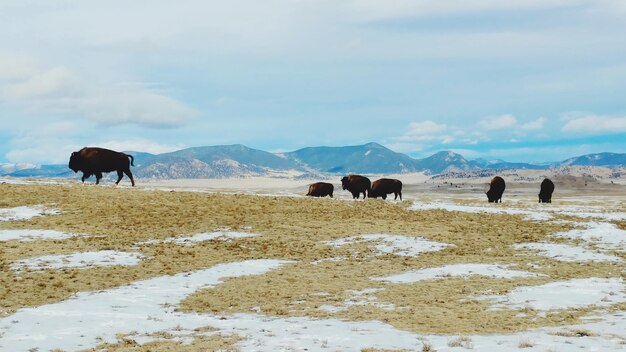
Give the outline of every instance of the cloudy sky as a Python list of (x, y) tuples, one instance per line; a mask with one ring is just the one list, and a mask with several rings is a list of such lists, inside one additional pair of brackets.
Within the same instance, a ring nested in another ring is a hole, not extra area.
[(84, 146), (102, 146), (120, 150), (138, 150), (158, 153), (193, 146), (239, 143), (270, 151), (288, 151), (307, 146), (360, 144), (372, 141), (418, 158), (440, 150), (454, 150), (469, 158), (500, 158), (513, 161), (550, 161), (600, 151), (626, 152), (626, 2), (622, 0), (470, 0), (292, 0), (166, 1), (152, 0), (60, 1), (1, 0), (0, 9), (0, 162), (66, 163), (70, 153)]

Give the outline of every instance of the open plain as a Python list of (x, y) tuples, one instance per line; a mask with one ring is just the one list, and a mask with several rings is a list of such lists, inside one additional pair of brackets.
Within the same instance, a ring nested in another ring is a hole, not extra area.
[(626, 187), (617, 183), (586, 183), (575, 178), (559, 180), (552, 204), (537, 204), (538, 182), (510, 182), (501, 204), (488, 204), (484, 195), (485, 180), (434, 180), (422, 175), (407, 176), (402, 201), (352, 200), (335, 179), (335, 198), (305, 198), (307, 180), (223, 180), (138, 182), (138, 187), (84, 184), (71, 181), (48, 182), (5, 180), (0, 185), (0, 351), (89, 350), (127, 351), (202, 350), (436, 351), (487, 350), (564, 351), (580, 348), (599, 351), (622, 350), (626, 345), (626, 249)]

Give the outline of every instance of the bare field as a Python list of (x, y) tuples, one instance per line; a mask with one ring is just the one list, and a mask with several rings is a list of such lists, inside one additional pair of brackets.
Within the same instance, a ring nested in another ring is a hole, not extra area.
[[(9, 318), (21, 309), (66, 301), (79, 292), (91, 292), (119, 287), (143, 280), (208, 268), (224, 263), (272, 259), (289, 261), (280, 267), (262, 274), (226, 278), (221, 284), (196, 290), (181, 301), (175, 311), (226, 316), (252, 313), (274, 318), (338, 319), (344, 321), (381, 321), (398, 329), (418, 334), (463, 335), (507, 334), (549, 326), (563, 326), (582, 322), (581, 318), (603, 312), (626, 311), (626, 303), (619, 300), (551, 310), (548, 314), (529, 303), (523, 307), (494, 309), (492, 301), (479, 298), (486, 295), (506, 296), (519, 288), (587, 278), (624, 278), (626, 253), (620, 249), (604, 250), (605, 255), (617, 257), (617, 261), (566, 261), (531, 250), (517, 250), (512, 245), (522, 243), (548, 243), (582, 247), (581, 239), (552, 236), (573, 231), (589, 220), (572, 214), (571, 207), (605, 206), (615, 214), (626, 211), (622, 197), (609, 190), (611, 201), (607, 203), (595, 198), (570, 198), (539, 208), (531, 195), (513, 195), (500, 205), (489, 205), (496, 210), (506, 207), (528, 211), (542, 211), (547, 207), (569, 206), (568, 211), (550, 213), (551, 221), (530, 221), (523, 214), (452, 211), (441, 209), (414, 210), (414, 202), (446, 202), (468, 206), (487, 206), (481, 197), (471, 194), (424, 194), (408, 191), (405, 202), (360, 201), (282, 196), (265, 196), (101, 186), (68, 183), (63, 185), (0, 184), (0, 208), (37, 205), (60, 210), (61, 214), (35, 217), (29, 220), (0, 222), (0, 229), (47, 229), (79, 234), (72, 238), (28, 241), (0, 241), (0, 316)], [(105, 250), (140, 253), (143, 258), (138, 265), (92, 266), (85, 268), (28, 269), (14, 270), (11, 264), (28, 258)], [(438, 279), (409, 282), (392, 282), (378, 279), (409, 271), (469, 263), (503, 265), (512, 270), (526, 272), (527, 276), (506, 278), (478, 275), (467, 277), (446, 275)], [(385, 238), (362, 238), (336, 246), (329, 243), (367, 234), (383, 234), (444, 244), (445, 248), (407, 256), (397, 249), (385, 250)], [(212, 335), (195, 337), (187, 349), (236, 349), (240, 337)], [(150, 341), (140, 348), (132, 338), (120, 336), (119, 342), (99, 346), (108, 350), (166, 350), (180, 342), (170, 340)], [(200, 241), (185, 245), (166, 239), (220, 230), (246, 232), (257, 236)], [(624, 220), (606, 220), (608, 225), (624, 230)]]

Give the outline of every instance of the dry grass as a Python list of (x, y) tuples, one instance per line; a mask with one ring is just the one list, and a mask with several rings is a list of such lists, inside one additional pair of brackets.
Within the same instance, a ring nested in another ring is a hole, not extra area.
[[(0, 207), (42, 204), (63, 210), (62, 214), (18, 222), (0, 223), (0, 228), (54, 229), (86, 234), (90, 237), (28, 242), (0, 242), (0, 316), (9, 314), (20, 308), (61, 301), (80, 291), (98, 290), (125, 285), (137, 280), (210, 267), (218, 263), (255, 259), (289, 259), (295, 262), (264, 275), (229, 279), (217, 287), (196, 292), (181, 304), (181, 310), (222, 314), (257, 311), (270, 316), (290, 316), (331, 317), (352, 320), (380, 320), (402, 329), (423, 333), (450, 334), (479, 334), (520, 331), (535, 327), (573, 323), (590, 309), (567, 310), (542, 317), (528, 309), (522, 318), (514, 310), (487, 311), (488, 302), (466, 299), (484, 293), (486, 289), (503, 294), (521, 285), (534, 285), (580, 277), (611, 277), (619, 274), (622, 267), (614, 263), (566, 263), (538, 256), (521, 256), (510, 246), (515, 243), (543, 241), (549, 234), (569, 229), (566, 224), (528, 222), (518, 216), (454, 213), (438, 210), (416, 212), (407, 210), (408, 203), (394, 203), (370, 200), (363, 202), (323, 199), (151, 191), (106, 186), (54, 185), (2, 185)], [(128, 250), (133, 248), (148, 258), (138, 266), (101, 268), (14, 272), (8, 268), (13, 261), (35, 256), (107, 249)], [(370, 280), (370, 278), (453, 263), (509, 263), (516, 269), (543, 273), (545, 277), (509, 279), (496, 279), (474, 276), (470, 279), (452, 278), (407, 284), (393, 284)], [(408, 258), (391, 255), (376, 256), (370, 245), (363, 243), (337, 248), (326, 245), (321, 242), (365, 233), (385, 233), (421, 237), (455, 245), (444, 250)], [(225, 227), (236, 229), (248, 228), (261, 236), (230, 241), (208, 241), (187, 247), (169, 243), (135, 246), (137, 242), (210, 231)], [(363, 290), (369, 288), (383, 289), (372, 295), (378, 303), (395, 305), (396, 309), (386, 310), (371, 304), (357, 305), (335, 313), (318, 309), (323, 305), (342, 306), (350, 290)], [(219, 337), (197, 338), (198, 347), (213, 343), (229, 345), (233, 340)], [(112, 350), (166, 350), (116, 344)], [(312, 261), (345, 256), (342, 261), (327, 261), (314, 265)], [(471, 341), (460, 340), (461, 346), (471, 346)], [(531, 269), (529, 262), (538, 264), (541, 269)], [(623, 303), (611, 309), (624, 309)]]
[(574, 330), (566, 330), (558, 331), (551, 333), (552, 335), (566, 337), (581, 337), (596, 336), (597, 334), (591, 331), (584, 329), (576, 329)]
[(526, 339), (523, 340), (518, 343), (518, 348), (531, 348), (535, 346), (535, 343), (530, 340)]
[(153, 336), (158, 340), (141, 345), (136, 343), (131, 336), (118, 336), (119, 343), (113, 344), (101, 344), (96, 347), (87, 351), (128, 352), (167, 352), (171, 351), (184, 352), (211, 351), (239, 351), (234, 345), (241, 339), (235, 336), (224, 336), (215, 334), (208, 336), (196, 336), (191, 343), (183, 343), (175, 341), (159, 340), (157, 339), (171, 339), (171, 336)]
[(472, 339), (466, 336), (461, 336), (457, 338), (448, 342), (448, 346), (451, 347), (462, 347), (466, 349), (473, 349), (473, 344)]

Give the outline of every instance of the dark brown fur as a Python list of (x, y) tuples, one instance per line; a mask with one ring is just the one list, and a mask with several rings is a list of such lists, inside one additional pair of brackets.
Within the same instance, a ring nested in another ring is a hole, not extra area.
[(490, 189), (486, 193), (489, 203), (496, 202), (494, 203), (502, 202), (502, 196), (505, 189), (505, 180), (498, 176), (495, 176), (491, 181), (490, 185)]
[(102, 177), (102, 173), (107, 172), (117, 171), (118, 176), (117, 185), (125, 174), (129, 177), (133, 187), (135, 184), (130, 168), (133, 163), (134, 158), (130, 155), (123, 153), (101, 148), (91, 147), (86, 147), (77, 152), (73, 152), (70, 158), (68, 167), (75, 172), (83, 171), (82, 182), (93, 174), (96, 176), (96, 183), (97, 185)]
[(318, 182), (309, 185), (308, 194), (307, 192), (306, 196), (320, 197), (324, 197), (328, 195), (333, 199), (333, 195), (334, 187), (331, 183), (322, 182)]
[(367, 196), (367, 192), (369, 192), (371, 188), (371, 181), (366, 177), (359, 175), (349, 175), (345, 176), (341, 179), (342, 185), (342, 189), (350, 191), (352, 194), (354, 199), (358, 199), (360, 197), (360, 193), (363, 193), (364, 200)]
[(551, 200), (553, 192), (555, 188), (554, 184), (550, 179), (546, 178), (542, 181), (540, 188), (540, 192), (538, 195), (539, 199), (539, 203), (551, 203)]
[(398, 196), (400, 197), (400, 200), (402, 200), (402, 182), (396, 179), (382, 178), (373, 182), (368, 197), (373, 198), (382, 197), (385, 201), (388, 194), (394, 193), (394, 200), (397, 200)]

